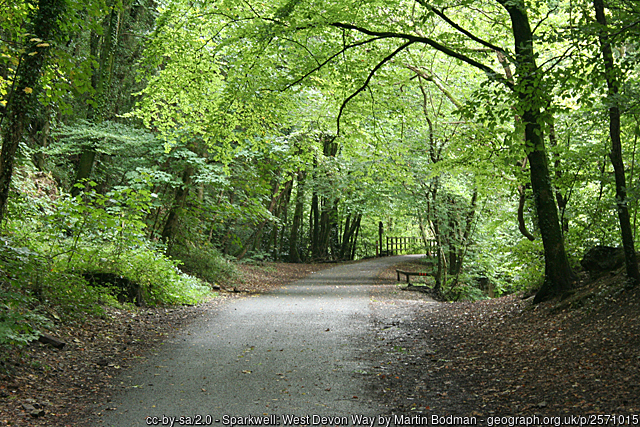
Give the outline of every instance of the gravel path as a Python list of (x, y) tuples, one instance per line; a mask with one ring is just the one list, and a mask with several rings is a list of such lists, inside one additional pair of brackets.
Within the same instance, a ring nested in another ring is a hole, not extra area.
[[(242, 425), (258, 419), (243, 418), (249, 416), (272, 417), (261, 420), (286, 425), (343, 425), (343, 418), (323, 419), (318, 417), (347, 417), (348, 425), (354, 425), (353, 415), (374, 416), (383, 414), (385, 410), (376, 400), (364, 377), (372, 367), (365, 353), (381, 319), (373, 320), (371, 297), (381, 290), (374, 283), (380, 272), (393, 265), (411, 259), (415, 256), (397, 256), (339, 266), (315, 273), (306, 278), (272, 293), (231, 301), (203, 316), (178, 335), (158, 348), (156, 353), (122, 379), (123, 392), (114, 397), (113, 405), (116, 409), (103, 414), (102, 425), (129, 427), (149, 425), (188, 425), (199, 419), (202, 425)], [(288, 415), (302, 418), (286, 420)]]

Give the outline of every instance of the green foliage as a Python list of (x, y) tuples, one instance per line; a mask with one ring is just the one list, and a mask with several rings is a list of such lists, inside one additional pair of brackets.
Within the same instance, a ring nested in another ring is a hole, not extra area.
[(233, 283), (239, 277), (239, 273), (234, 264), (217, 250), (209, 245), (201, 245), (197, 246), (189, 244), (171, 246), (171, 257), (180, 260), (179, 268), (184, 272), (213, 284), (221, 284), (225, 285)]
[(133, 187), (139, 187), (141, 182), (158, 182), (156, 175), (161, 172), (155, 166), (157, 161), (163, 161), (164, 149), (161, 142), (152, 133), (129, 124), (105, 120), (99, 123), (90, 123), (83, 120), (79, 120), (73, 123), (58, 127), (53, 132), (54, 139), (48, 146), (37, 149), (46, 159), (46, 166), (65, 190), (70, 191), (75, 178), (75, 166), (73, 162), (86, 149), (96, 150), (96, 157), (91, 180), (98, 183), (97, 191), (102, 192), (104, 188), (110, 189), (115, 186), (127, 184)]
[[(134, 284), (139, 290), (142, 302), (148, 305), (167, 304), (194, 304), (210, 295), (210, 288), (200, 280), (181, 272), (174, 261), (162, 253), (162, 249), (146, 239), (143, 217), (153, 204), (153, 198), (148, 189), (121, 187), (104, 194), (90, 190), (76, 197), (51, 198), (42, 206), (47, 206), (46, 215), (33, 216), (28, 206), (31, 200), (19, 198), (13, 201), (13, 209), (26, 215), (14, 217), (6, 224), (0, 246), (0, 265), (2, 274), (0, 292), (3, 302), (0, 308), (0, 343), (15, 345), (23, 344), (37, 337), (40, 330), (48, 325), (48, 320), (41, 312), (64, 320), (89, 314), (98, 315), (102, 314), (101, 303), (115, 300), (110, 295), (116, 289), (108, 286), (89, 286), (85, 273), (108, 273), (121, 277)], [(87, 183), (89, 188), (95, 187), (95, 183)]]
[(49, 320), (44, 316), (28, 308), (34, 304), (34, 299), (17, 292), (13, 292), (9, 290), (5, 290), (0, 287), (0, 348), (5, 345), (19, 346), (24, 345), (40, 336), (39, 329), (50, 325)]
[[(165, 304), (194, 304), (202, 300), (208, 295), (210, 288), (204, 283), (196, 278), (180, 272), (173, 261), (164, 255), (149, 248), (137, 248), (126, 253), (116, 262), (111, 263), (105, 270), (118, 273), (140, 286), (145, 303), (150, 305)], [(86, 264), (87, 269), (91, 269), (94, 265)], [(98, 263), (98, 267), (104, 266), (104, 263)]]
[(145, 189), (118, 188), (104, 195), (94, 192), (86, 192), (74, 198), (70, 197), (62, 199), (59, 203), (59, 209), (43, 221), (47, 233), (44, 241), (50, 254), (50, 261), (53, 270), (68, 271), (111, 273), (121, 275), (138, 285), (141, 289), (143, 301), (148, 304), (166, 304), (193, 303), (205, 294), (205, 286), (196, 280), (178, 272), (174, 263), (149, 242), (145, 238), (144, 230), (146, 226), (141, 219), (143, 215), (150, 207), (153, 199), (149, 191)]
[(488, 298), (484, 291), (478, 287), (478, 284), (465, 274), (461, 279), (461, 281), (454, 285), (444, 287), (444, 294), (447, 299), (453, 301), (476, 301)]

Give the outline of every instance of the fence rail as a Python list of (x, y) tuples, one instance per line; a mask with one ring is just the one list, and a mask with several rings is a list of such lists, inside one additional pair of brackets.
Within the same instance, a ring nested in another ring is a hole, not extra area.
[(437, 244), (435, 240), (430, 239), (426, 241), (426, 247), (424, 242), (421, 238), (415, 237), (398, 237), (386, 236), (386, 255), (396, 255), (414, 253), (425, 253), (429, 256), (435, 256), (437, 252)]

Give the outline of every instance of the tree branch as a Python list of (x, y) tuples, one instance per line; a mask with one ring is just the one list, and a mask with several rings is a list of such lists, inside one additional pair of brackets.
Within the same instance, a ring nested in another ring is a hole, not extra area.
[(535, 34), (538, 29), (543, 22), (549, 18), (551, 14), (555, 12), (557, 9), (557, 7), (553, 7), (555, 8), (550, 8), (547, 12), (545, 17), (538, 22), (535, 26), (532, 31), (532, 34)]
[(356, 47), (370, 43), (374, 41), (382, 39), (381, 37), (375, 37), (370, 39), (360, 42), (347, 45), (342, 49), (333, 55), (332, 55), (324, 61), (304, 75), (295, 81), (287, 85), (283, 90), (287, 90), (304, 80), (309, 76), (315, 72), (319, 70), (328, 63), (347, 50)]
[(300, 42), (296, 40), (285, 37), (282, 39), (291, 43), (299, 46), (308, 53), (308, 54), (320, 67), (320, 62), (307, 46)]
[(514, 61), (510, 54), (504, 49), (482, 39), (476, 36), (456, 23), (445, 15), (442, 11), (434, 7), (429, 5), (425, 0), (415, 0), (422, 6), (436, 14), (439, 17), (446, 22), (452, 27), (471, 39), (476, 42), (494, 51), (502, 53), (506, 57), (511, 61)]
[(259, 13), (255, 9), (249, 1), (243, 0), (242, 2), (246, 5), (255, 16), (257, 18), (262, 20), (271, 22), (279, 25), (283, 25), (286, 26), (284, 23), (274, 18), (266, 17), (263, 16)]
[(417, 75), (425, 80), (433, 82), (444, 95), (459, 109), (463, 109), (463, 104), (452, 95), (450, 91), (445, 88), (439, 81), (437, 81), (433, 75), (422, 70), (415, 66), (409, 64), (405, 64), (406, 67)]
[(488, 77), (505, 85), (510, 89), (514, 89), (514, 85), (490, 67), (451, 49), (429, 38), (402, 33), (373, 31), (365, 28), (350, 24), (337, 22), (328, 24), (337, 28), (354, 30), (370, 36), (378, 37), (382, 39), (391, 38), (407, 40), (408, 42), (415, 43), (425, 44), (449, 56), (460, 60), (484, 72)]
[(344, 110), (349, 101), (354, 98), (367, 87), (369, 83), (377, 71), (386, 63), (399, 53), (415, 42), (412, 41), (408, 41), (402, 45), (395, 50), (390, 54), (384, 58), (371, 70), (367, 78), (361, 87), (360, 87), (352, 94), (344, 100), (340, 108), (338, 115), (336, 119), (337, 126), (336, 133), (336, 138), (340, 133), (340, 120)]

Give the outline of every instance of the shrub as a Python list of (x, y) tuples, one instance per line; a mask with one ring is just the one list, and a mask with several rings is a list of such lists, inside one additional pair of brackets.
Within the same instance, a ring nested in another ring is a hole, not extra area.
[(7, 345), (23, 345), (39, 337), (40, 335), (39, 329), (50, 326), (50, 323), (46, 317), (40, 314), (35, 310), (30, 309), (36, 301), (32, 298), (24, 295), (20, 293), (0, 288), (0, 346)]
[(180, 261), (180, 269), (184, 272), (198, 277), (212, 284), (228, 284), (239, 278), (239, 273), (236, 267), (215, 248), (209, 245), (204, 245), (200, 247), (196, 247), (188, 243), (172, 245), (171, 256)]

